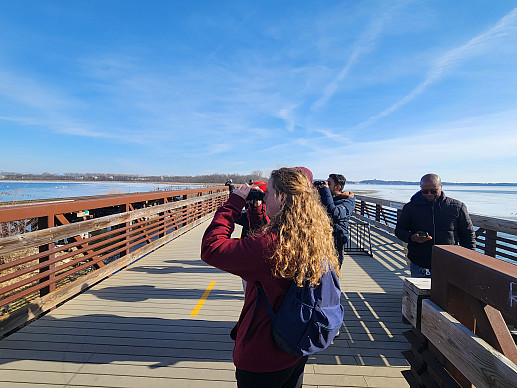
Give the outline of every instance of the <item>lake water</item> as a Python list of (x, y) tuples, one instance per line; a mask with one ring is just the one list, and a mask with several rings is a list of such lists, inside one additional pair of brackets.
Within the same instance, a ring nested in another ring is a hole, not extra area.
[(63, 181), (59, 182), (23, 181), (0, 181), (0, 202), (7, 202), (42, 199), (88, 196), (111, 194), (133, 193), (154, 191), (159, 190), (179, 190), (205, 187), (205, 185), (185, 184), (142, 183), (122, 182), (67, 182)]
[[(465, 203), (469, 212), (479, 214), (510, 219), (517, 220), (517, 186), (484, 186), (462, 185), (452, 185), (448, 186), (444, 183), (443, 190), (447, 196), (457, 199)], [(418, 185), (383, 185), (361, 184), (346, 184), (346, 190), (352, 191), (359, 195), (378, 197), (383, 199), (402, 202), (409, 202), (410, 198), (420, 189)]]
[[(125, 193), (147, 192), (157, 190), (180, 190), (188, 188), (199, 188), (205, 185), (183, 184), (104, 182), (63, 182), (19, 181), (0, 181), (0, 202), (70, 197)], [(470, 212), (480, 214), (517, 220), (517, 186), (498, 186), (444, 185), (443, 189), (446, 195), (464, 202)], [(346, 190), (354, 191), (358, 195), (372, 196), (394, 201), (408, 202), (413, 194), (419, 190), (419, 185), (383, 185), (361, 184), (346, 184)]]

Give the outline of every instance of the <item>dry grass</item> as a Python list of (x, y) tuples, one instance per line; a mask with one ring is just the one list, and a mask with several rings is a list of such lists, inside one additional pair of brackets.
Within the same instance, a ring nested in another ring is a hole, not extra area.
[[(0, 238), (8, 237), (25, 233), (36, 230), (37, 228), (37, 219), (27, 219), (23, 220), (13, 221), (0, 224)], [(0, 265), (15, 262), (21, 259), (38, 253), (38, 247), (22, 249), (11, 253), (0, 256)], [(31, 267), (38, 263), (37, 259), (29, 262), (13, 266), (0, 271), (0, 277)], [(0, 290), (19, 281), (25, 279), (30, 278), (37, 271), (34, 271), (12, 279), (0, 283)], [(19, 292), (19, 289), (7, 294), (2, 295), (2, 300), (15, 292)], [(4, 311), (12, 309), (10, 305), (8, 309), (4, 308)]]

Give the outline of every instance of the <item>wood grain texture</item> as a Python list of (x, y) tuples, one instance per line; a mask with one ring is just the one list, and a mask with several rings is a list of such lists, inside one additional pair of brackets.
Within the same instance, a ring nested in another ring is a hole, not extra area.
[(515, 388), (517, 380), (517, 366), (507, 358), (471, 332), (450, 315), (428, 299), (422, 302), (422, 332), (445, 357), (468, 378), (470, 382), (478, 388), (487, 387), (496, 387)]

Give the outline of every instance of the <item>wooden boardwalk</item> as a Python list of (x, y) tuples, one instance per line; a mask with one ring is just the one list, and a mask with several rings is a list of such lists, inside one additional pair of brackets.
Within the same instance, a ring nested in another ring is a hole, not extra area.
[[(208, 266), (199, 259), (201, 237), (206, 227), (205, 223), (102, 282), (0, 342), (0, 386), (13, 387), (43, 386), (62, 387), (86, 386), (105, 387), (236, 387), (232, 357), (233, 344), (228, 334), (239, 315), (243, 300), (241, 279)], [(341, 271), (342, 301), (346, 311), (342, 333), (327, 350), (310, 359), (305, 370), (304, 387), (408, 387), (402, 373), (410, 368), (400, 352), (410, 347), (401, 333), (410, 327), (401, 323), (401, 300), (402, 278), (408, 274), (401, 246), (391, 235), (372, 230), (373, 258), (366, 255), (351, 255), (346, 257)], [(211, 281), (216, 283), (197, 316), (190, 316)]]

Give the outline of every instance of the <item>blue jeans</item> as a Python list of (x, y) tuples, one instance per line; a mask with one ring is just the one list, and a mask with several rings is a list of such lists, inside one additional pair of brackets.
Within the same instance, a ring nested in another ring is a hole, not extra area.
[(410, 267), (411, 277), (424, 278), (430, 278), (431, 274), (430, 270), (424, 268), (417, 265), (412, 262), (410, 262)]

